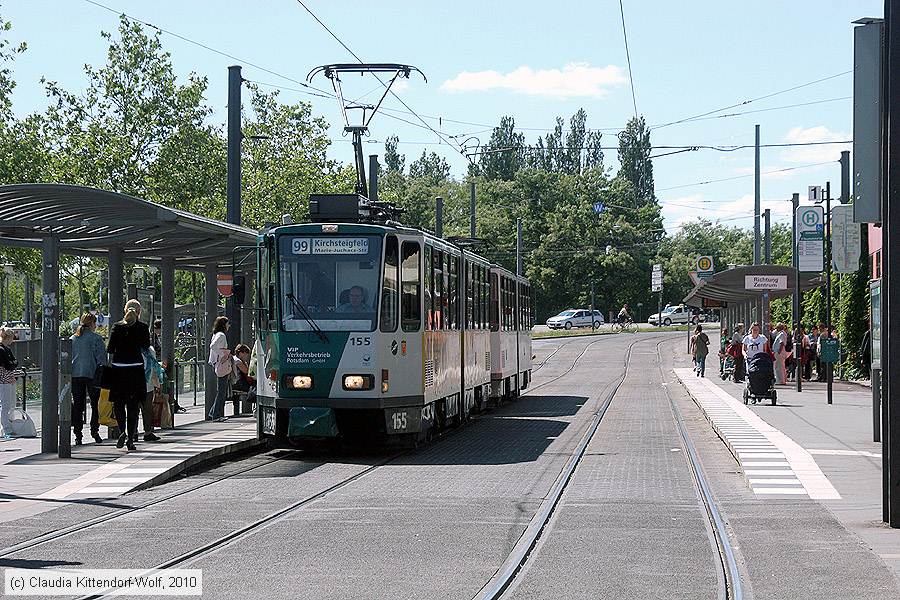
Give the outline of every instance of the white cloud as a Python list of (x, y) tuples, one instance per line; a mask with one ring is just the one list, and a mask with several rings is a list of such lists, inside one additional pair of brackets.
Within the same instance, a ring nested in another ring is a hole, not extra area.
[(506, 90), (521, 94), (562, 98), (577, 97), (603, 97), (608, 94), (609, 88), (625, 84), (628, 80), (624, 70), (617, 66), (592, 67), (587, 63), (573, 63), (566, 64), (562, 69), (545, 69), (535, 70), (527, 66), (522, 66), (506, 74), (491, 70), (475, 72), (464, 71), (442, 84), (441, 89), (453, 92), (487, 91), (497, 89)]
[[(721, 198), (707, 198), (701, 194), (696, 194), (669, 199), (660, 200), (665, 226), (671, 232), (677, 231), (679, 226), (702, 218), (713, 222), (721, 221), (726, 225), (745, 227), (753, 227), (754, 196), (751, 192), (729, 201)], [(762, 198), (761, 203), (761, 210), (768, 208), (772, 211), (772, 222), (790, 221), (791, 202), (783, 200)]]
[(398, 78), (391, 86), (391, 91), (398, 93), (404, 92), (410, 89), (411, 85), (407, 79), (402, 79)]
[[(781, 153), (781, 159), (790, 163), (814, 163), (839, 160), (841, 150), (851, 150), (851, 144), (828, 144), (813, 146), (800, 146), (787, 149)], [(829, 130), (825, 125), (807, 128), (799, 127), (791, 128), (783, 138), (785, 143), (801, 143), (832, 142), (853, 139), (850, 133)]]

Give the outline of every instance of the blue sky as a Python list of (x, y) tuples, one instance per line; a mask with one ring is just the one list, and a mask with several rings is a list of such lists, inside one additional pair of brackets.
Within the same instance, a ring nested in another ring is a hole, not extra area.
[[(428, 83), (414, 77), (399, 93), (406, 103), (444, 136), (476, 137), (485, 143), (502, 115), (512, 115), (530, 142), (582, 106), (588, 112), (588, 127), (607, 129), (604, 145), (616, 146), (615, 132), (633, 113), (618, 0), (547, 3), (527, 0), (488, 3), (460, 0), (450, 3), (405, 0), (305, 0), (310, 8), (363, 60), (413, 63), (427, 75)], [(876, 0), (756, 1), (752, 2), (623, 0), (637, 107), (653, 127), (852, 70), (852, 20), (882, 16), (883, 2)], [(98, 0), (105, 5), (302, 82), (313, 66), (354, 60), (295, 0), (154, 0)], [(15, 62), (15, 111), (20, 114), (43, 110), (47, 100), (39, 81), (42, 75), (74, 91), (84, 87), (83, 64), (102, 65), (106, 47), (99, 31), (115, 31), (117, 15), (82, 0), (7, 0), (0, 10), (13, 23), (12, 40), (27, 40), (30, 49)], [(763, 144), (851, 139), (853, 103), (845, 97), (852, 95), (852, 74), (843, 75), (716, 114), (726, 114), (828, 100), (820, 103), (731, 117), (707, 119), (654, 129), (651, 139), (655, 145), (709, 145), (752, 144), (756, 122), (761, 125)], [(742, 226), (753, 226), (753, 149), (726, 153), (703, 149), (654, 160), (657, 191), (669, 229), (700, 215)], [(836, 195), (841, 172), (836, 162), (843, 145), (762, 149), (762, 172), (762, 187), (763, 208), (771, 208), (776, 220), (789, 220), (789, 195), (830, 179)], [(216, 120), (225, 122), (227, 66), (237, 62), (165, 34), (162, 39), (180, 76), (195, 72), (209, 76), (209, 103), (216, 108)], [(396, 133), (409, 162), (424, 149), (446, 156), (456, 177), (465, 173), (465, 158), (430, 131), (379, 114), (371, 125), (371, 139), (379, 142)], [(284, 101), (307, 100), (332, 123), (333, 156), (350, 161), (350, 143), (342, 139), (337, 101), (284, 90)], [(375, 100), (376, 80), (354, 78), (346, 83), (347, 95)], [(297, 84), (245, 64), (245, 79), (296, 88)], [(605, 163), (616, 168), (615, 150), (608, 150)], [(367, 152), (383, 154), (382, 143), (370, 143)], [(398, 101), (388, 97), (386, 107), (405, 111)], [(741, 178), (703, 185), (689, 184), (731, 177)], [(417, 123), (415, 116), (391, 113)]]

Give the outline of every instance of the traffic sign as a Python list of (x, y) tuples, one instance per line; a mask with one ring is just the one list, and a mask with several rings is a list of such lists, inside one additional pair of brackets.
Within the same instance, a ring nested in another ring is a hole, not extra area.
[(604, 207), (603, 203), (598, 201), (593, 203), (593, 209), (596, 214), (600, 214), (604, 211)]
[(221, 296), (227, 298), (232, 296), (233, 290), (233, 277), (229, 274), (219, 274), (217, 277), (217, 290)]
[(822, 272), (824, 268), (824, 209), (820, 206), (812, 206), (808, 205), (798, 207), (796, 212), (797, 230), (797, 237), (795, 244), (798, 260), (798, 271), (803, 272)]
[(694, 286), (696, 286), (700, 284), (703, 280), (701, 279), (696, 271), (689, 271), (688, 274)]
[(663, 288), (663, 273), (661, 264), (654, 264), (653, 267), (651, 282), (651, 288), (652, 292), (661, 292)]
[(696, 261), (695, 266), (698, 276), (702, 279), (706, 279), (710, 277), (714, 274), (714, 264), (712, 256), (705, 255), (707, 256), (699, 256)]
[(808, 186), (808, 200), (812, 202), (819, 202), (823, 200), (822, 193), (822, 186)]
[(662, 264), (656, 263), (658, 264), (654, 264), (652, 268), (653, 272), (662, 272)]
[(845, 204), (832, 207), (831, 225), (832, 261), (835, 272), (842, 273), (848, 273), (858, 271), (861, 249), (861, 237), (860, 224), (853, 222), (853, 205)]

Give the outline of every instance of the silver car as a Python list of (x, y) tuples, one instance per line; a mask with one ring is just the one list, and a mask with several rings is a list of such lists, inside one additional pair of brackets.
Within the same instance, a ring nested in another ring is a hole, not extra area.
[(568, 330), (574, 327), (599, 327), (605, 323), (601, 310), (593, 310), (593, 319), (590, 310), (584, 309), (568, 309), (549, 319), (545, 322), (549, 329), (564, 329)]

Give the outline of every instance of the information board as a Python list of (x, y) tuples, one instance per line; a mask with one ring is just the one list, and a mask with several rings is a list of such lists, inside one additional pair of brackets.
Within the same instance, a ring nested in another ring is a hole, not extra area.
[(831, 223), (832, 264), (835, 272), (842, 273), (856, 272), (859, 268), (861, 248), (861, 229), (859, 223), (854, 223), (853, 206), (848, 204), (844, 204), (832, 207)]
[(881, 284), (881, 280), (875, 280), (870, 282), (870, 304), (871, 334), (870, 338), (871, 342), (871, 369), (881, 369)]
[(798, 259), (798, 271), (803, 272), (814, 272), (819, 273), (824, 270), (824, 209), (820, 206), (799, 206), (796, 212), (797, 230), (797, 238), (795, 242)]

